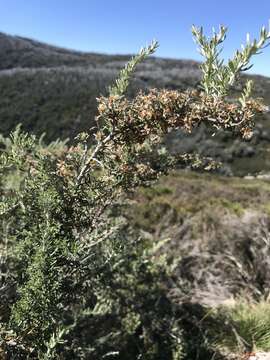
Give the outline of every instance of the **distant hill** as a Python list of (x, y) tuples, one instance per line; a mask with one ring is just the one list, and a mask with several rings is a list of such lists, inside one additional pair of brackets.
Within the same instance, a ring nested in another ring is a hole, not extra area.
[[(101, 93), (105, 94), (107, 88), (130, 57), (126, 56), (93, 54), (82, 53), (55, 47), (32, 40), (0, 33), (0, 132), (8, 133), (18, 122), (22, 122), (26, 129), (39, 133), (46, 131), (49, 140), (56, 136), (65, 137), (72, 136), (80, 130), (84, 129), (93, 123), (96, 109), (96, 99)], [(178, 61), (152, 58), (140, 66), (130, 89), (131, 95), (139, 88), (158, 87), (185, 88), (190, 85), (194, 86), (198, 83), (200, 74), (198, 65), (195, 61), (182, 60)]]
[(13, 36), (2, 33), (0, 33), (0, 69), (10, 69), (18, 67), (28, 68), (51, 67), (66, 65), (66, 66), (85, 65), (91, 64), (95, 66), (100, 63), (103, 64), (104, 55), (86, 53), (64, 49), (59, 47), (48, 45), (48, 44), (18, 36)]
[[(108, 87), (128, 60), (131, 55), (107, 55), (74, 51), (50, 45), (26, 38), (0, 33), (0, 132), (7, 134), (20, 122), (26, 130), (39, 134), (46, 132), (48, 141), (57, 138), (73, 137), (77, 132), (93, 126), (96, 109), (96, 98), (101, 94), (105, 94)], [(168, 139), (168, 143), (172, 151), (178, 150), (193, 149), (205, 155), (212, 155), (229, 163), (235, 155), (239, 160), (237, 166), (245, 172), (270, 167), (267, 161), (260, 162), (258, 167), (258, 158), (262, 158), (262, 151), (270, 145), (270, 134), (267, 123), (258, 126), (257, 135), (251, 143), (241, 143), (237, 140), (228, 140), (226, 136), (222, 135), (222, 140), (208, 137), (203, 130), (198, 132), (193, 136), (185, 136), (179, 133), (171, 135)], [(200, 79), (199, 63), (192, 60), (175, 60), (152, 57), (139, 66), (129, 90), (129, 96), (133, 95), (140, 89), (158, 88), (183, 89), (198, 86)], [(270, 103), (270, 79), (262, 76), (252, 76), (256, 85), (256, 95), (263, 97)], [(245, 161), (246, 156), (256, 159), (255, 163), (251, 165)], [(241, 88), (236, 88), (236, 93)]]

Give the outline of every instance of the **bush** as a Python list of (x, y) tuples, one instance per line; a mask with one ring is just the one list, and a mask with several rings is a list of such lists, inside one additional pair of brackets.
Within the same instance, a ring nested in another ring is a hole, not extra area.
[[(225, 66), (217, 58), (216, 48), (224, 38), (224, 28), (209, 41), (202, 32), (194, 28), (193, 32), (207, 60), (203, 68), (204, 73), (203, 90), (181, 92), (164, 90), (153, 90), (146, 94), (140, 93), (133, 99), (129, 100), (124, 95), (131, 75), (136, 65), (156, 49), (157, 43), (153, 43), (133, 58), (121, 72), (108, 97), (100, 97), (94, 145), (90, 145), (89, 133), (82, 133), (77, 136), (72, 147), (59, 143), (46, 147), (41, 140), (17, 130), (11, 134), (10, 139), (2, 139), (1, 162), (1, 215), (3, 259), (1, 265), (3, 269), (1, 290), (2, 352), (8, 358), (70, 359), (105, 358), (132, 359), (181, 359), (185, 354), (180, 320), (177, 315), (177, 307), (170, 298), (166, 290), (170, 269), (155, 257), (149, 243), (127, 223), (121, 209), (125, 203), (126, 195), (140, 185), (147, 185), (169, 170), (179, 161), (197, 164), (199, 160), (191, 154), (169, 155), (162, 146), (162, 137), (173, 129), (179, 128), (190, 131), (203, 122), (215, 129), (229, 129), (239, 133), (245, 138), (251, 137), (254, 113), (263, 112), (265, 108), (258, 100), (250, 99), (250, 82), (238, 100), (232, 103), (226, 96), (239, 71), (244, 70), (251, 56), (259, 51), (269, 40), (270, 35), (262, 30), (260, 41), (249, 44)], [(18, 178), (7, 185), (6, 180), (15, 173)]]
[(245, 301), (240, 301), (233, 306), (224, 308), (219, 310), (219, 318), (222, 313), (227, 324), (226, 332), (222, 331), (221, 330), (216, 343), (218, 347), (223, 347), (231, 352), (256, 351), (260, 350), (263, 351), (270, 351), (270, 304), (267, 302), (249, 303)]

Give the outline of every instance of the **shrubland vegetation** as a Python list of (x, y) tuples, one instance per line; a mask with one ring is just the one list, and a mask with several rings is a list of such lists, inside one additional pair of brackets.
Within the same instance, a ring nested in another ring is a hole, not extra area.
[[(164, 187), (150, 189), (146, 187), (176, 166), (211, 169), (219, 165), (209, 159), (203, 159), (191, 153), (170, 154), (164, 146), (164, 136), (173, 130), (194, 131), (203, 123), (213, 134), (219, 130), (228, 130), (245, 139), (252, 137), (255, 115), (264, 113), (267, 109), (260, 100), (251, 98), (251, 83), (247, 82), (239, 97), (232, 101), (230, 91), (240, 72), (246, 70), (251, 58), (269, 43), (270, 33), (262, 29), (259, 41), (248, 42), (226, 65), (219, 57), (219, 45), (224, 41), (226, 30), (223, 26), (210, 38), (205, 37), (202, 30), (194, 27), (193, 34), (206, 61), (202, 66), (203, 77), (200, 89), (182, 91), (153, 89), (147, 92), (140, 92), (133, 98), (126, 97), (126, 90), (135, 66), (156, 50), (156, 42), (145, 48), (126, 65), (107, 96), (101, 96), (98, 100), (97, 126), (75, 136), (72, 146), (60, 141), (44, 146), (43, 139), (23, 132), (19, 127), (7, 138), (1, 137), (1, 264), (0, 310), (1, 328), (1, 356), (5, 359), (198, 359), (221, 357), (224, 347), (235, 351), (235, 341), (241, 337), (244, 350), (268, 344), (266, 335), (269, 322), (260, 322), (255, 310), (251, 322), (237, 308), (212, 309), (211, 305), (198, 300), (197, 290), (202, 285), (208, 285), (206, 266), (210, 265), (230, 274), (237, 268), (237, 281), (258, 277), (260, 286), (249, 289), (250, 300), (262, 297), (266, 291), (267, 274), (263, 274), (259, 267), (263, 262), (267, 265), (268, 242), (260, 243), (261, 237), (252, 239), (252, 246), (246, 244), (239, 259), (228, 251), (228, 241), (224, 244), (226, 263), (218, 256), (213, 263), (210, 255), (215, 248), (209, 243), (205, 248), (203, 268), (197, 285), (190, 265), (198, 255), (187, 246), (182, 249), (177, 263), (175, 257), (167, 256), (164, 245), (171, 240), (146, 233), (144, 210), (131, 206), (137, 188), (147, 196), (156, 190), (160, 196), (170, 196), (173, 189)], [(231, 201), (226, 197), (220, 203), (239, 220), (245, 204), (241, 199)], [(149, 207), (150, 225), (154, 228), (161, 221), (158, 216), (159, 206)], [(229, 282), (224, 285), (224, 294), (237, 295), (237, 283), (233, 288)], [(202, 226), (216, 228), (211, 219), (211, 205), (208, 217), (201, 222)], [(250, 331), (257, 325), (261, 327), (252, 345)], [(179, 216), (188, 213), (177, 209), (172, 215)], [(171, 200), (161, 212), (175, 205)], [(221, 336), (225, 323), (227, 341)], [(249, 257), (241, 268), (246, 249)], [(218, 205), (218, 199), (213, 198), (214, 206)], [(256, 263), (257, 253), (262, 256)]]

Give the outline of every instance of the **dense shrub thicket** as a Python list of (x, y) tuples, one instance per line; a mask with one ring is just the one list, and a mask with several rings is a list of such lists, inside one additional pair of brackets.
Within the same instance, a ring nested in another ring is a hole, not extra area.
[(250, 99), (251, 83), (248, 82), (240, 98), (232, 103), (226, 97), (239, 72), (245, 70), (251, 57), (269, 42), (270, 34), (263, 29), (259, 40), (247, 44), (226, 66), (218, 57), (218, 47), (225, 38), (226, 29), (222, 28), (209, 39), (205, 37), (201, 29), (193, 28), (193, 33), (206, 60), (203, 66), (202, 90), (180, 92), (165, 90), (140, 93), (133, 99), (126, 99), (125, 94), (131, 74), (138, 63), (154, 52), (157, 46), (156, 41), (144, 49), (125, 66), (108, 97), (99, 97), (97, 123), (93, 146), (89, 141), (92, 131), (77, 135), (72, 148), (58, 141), (46, 147), (42, 145), (42, 139), (23, 133), (18, 127), (8, 139), (1, 138), (1, 267), (0, 308), (1, 330), (1, 357), (9, 359), (32, 358), (49, 359), (182, 359), (189, 352), (190, 340), (186, 342), (186, 334), (182, 327), (183, 309), (173, 302), (165, 288), (169, 285), (170, 269), (165, 259), (157, 257), (149, 240), (133, 229), (126, 220), (121, 209), (127, 200), (126, 195), (141, 185), (147, 185), (172, 168), (178, 162), (191, 163), (200, 161), (190, 154), (169, 155), (162, 145), (163, 136), (173, 129), (191, 131), (202, 122), (214, 130), (227, 129), (238, 133), (245, 138), (251, 138), (254, 114), (265, 111), (264, 105), (258, 100)]

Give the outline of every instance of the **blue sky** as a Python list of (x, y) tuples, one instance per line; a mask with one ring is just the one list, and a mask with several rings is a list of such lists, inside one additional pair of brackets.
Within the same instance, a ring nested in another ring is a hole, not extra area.
[[(111, 53), (135, 53), (143, 45), (147, 44), (154, 38), (160, 42), (160, 47), (156, 56), (179, 58), (201, 59), (192, 40), (190, 29), (192, 24), (202, 25), (209, 34), (213, 26), (217, 28), (220, 23), (229, 27), (229, 32), (224, 48), (224, 56), (227, 57), (235, 51), (245, 39), (247, 32), (256, 37), (262, 25), (268, 26), (270, 15), (270, 0), (233, 0), (206, 0), (202, 1), (192, 0), (0, 0), (0, 30), (7, 33), (21, 35), (64, 47), (85, 51)], [(270, 76), (270, 47), (254, 59), (253, 72)]]

